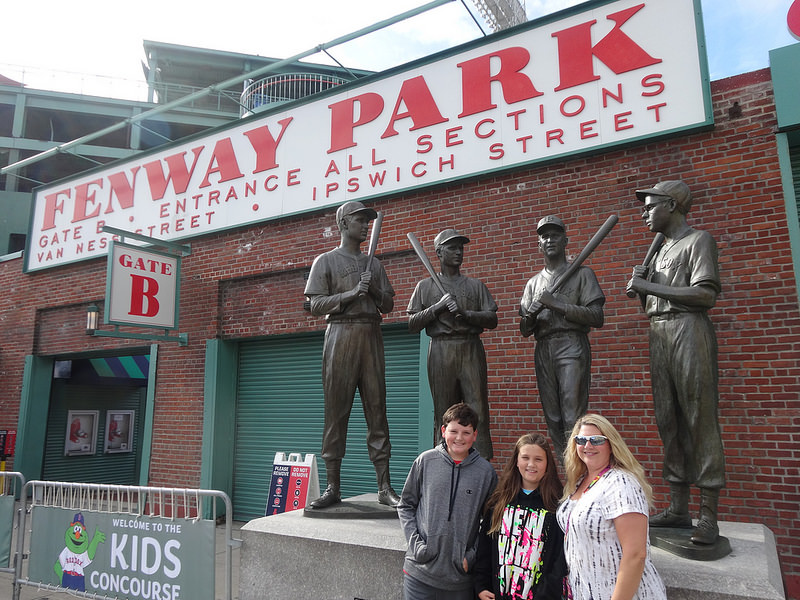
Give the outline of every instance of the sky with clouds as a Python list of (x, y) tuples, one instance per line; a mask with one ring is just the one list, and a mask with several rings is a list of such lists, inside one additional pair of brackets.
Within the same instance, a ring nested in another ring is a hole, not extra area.
[[(69, 81), (81, 80), (82, 92), (104, 94), (101, 88), (91, 89), (99, 81), (121, 78), (142, 82), (143, 40), (148, 40), (279, 58), (293, 56), (424, 4), (426, 0), (305, 0), (298, 2), (271, 0), (249, 3), (202, 0), (138, 0), (134, 3), (119, 3), (106, 0), (38, 0), (34, 2), (12, 1), (3, 6), (4, 31), (0, 39), (0, 73), (16, 79), (25, 67), (25, 82), (38, 88), (66, 90)], [(797, 42), (785, 23), (792, 0), (701, 0), (711, 80), (768, 67), (770, 50)], [(489, 28), (479, 16), (472, 0), (456, 0), (329, 51), (338, 61), (352, 68), (382, 70), (483, 36), (471, 13), (488, 34)], [(525, 0), (529, 20), (582, 3), (578, 0)], [(100, 76), (88, 78), (54, 76), (52, 71), (80, 73)], [(326, 56), (318, 54), (305, 60), (331, 64)], [(43, 79), (41, 69), (49, 71)], [(671, 35), (668, 31), (653, 35)]]

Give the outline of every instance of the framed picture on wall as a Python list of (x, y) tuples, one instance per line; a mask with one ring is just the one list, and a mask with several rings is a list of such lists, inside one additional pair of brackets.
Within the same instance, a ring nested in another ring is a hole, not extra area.
[(132, 451), (132, 446), (134, 423), (134, 410), (121, 410), (113, 411), (109, 410), (106, 414), (106, 422), (104, 448), (104, 453), (124, 453)]
[(68, 456), (90, 455), (95, 454), (99, 416), (99, 411), (95, 410), (77, 411), (79, 410), (70, 410), (68, 414), (64, 454)]

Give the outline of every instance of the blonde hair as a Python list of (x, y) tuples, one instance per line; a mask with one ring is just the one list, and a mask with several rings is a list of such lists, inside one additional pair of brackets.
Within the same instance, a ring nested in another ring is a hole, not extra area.
[(610, 463), (612, 467), (626, 471), (635, 477), (643, 491), (650, 507), (652, 503), (652, 487), (647, 481), (643, 467), (634, 456), (617, 430), (606, 418), (598, 414), (587, 414), (577, 420), (569, 437), (567, 446), (564, 456), (564, 463), (566, 478), (562, 500), (566, 500), (576, 489), (579, 481), (587, 472), (586, 466), (578, 456), (574, 437), (579, 434), (581, 427), (585, 425), (590, 425), (599, 429), (601, 434), (607, 437), (611, 448)]

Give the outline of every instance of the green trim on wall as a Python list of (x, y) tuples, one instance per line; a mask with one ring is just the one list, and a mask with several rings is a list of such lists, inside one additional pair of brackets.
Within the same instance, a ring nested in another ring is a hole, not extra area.
[(151, 456), (153, 430), (155, 395), (157, 376), (158, 348), (158, 344), (152, 344), (149, 349), (149, 366), (147, 392), (145, 403), (145, 413), (142, 422), (143, 431), (140, 452), (139, 485), (146, 486), (149, 484), (149, 468)]
[(769, 59), (772, 79), (778, 124), (778, 129), (785, 129), (800, 126), (800, 79), (797, 66), (800, 62), (800, 42), (781, 48), (769, 51)]
[(427, 366), (427, 360), (430, 338), (423, 329), (419, 335), (420, 339), (419, 352), (419, 423), (418, 453), (421, 453), (430, 448), (433, 442), (434, 406), (429, 381)]
[(46, 429), (54, 362), (54, 358), (28, 355), (25, 359), (16, 444), (14, 466), (16, 470), (22, 473), (27, 481), (41, 478), (46, 438)]
[[(204, 395), (203, 434), (201, 454), (200, 488), (224, 491), (231, 498), (233, 493), (233, 475), (235, 424), (236, 390), (238, 375), (238, 343), (216, 339), (209, 339), (206, 343)], [(224, 506), (217, 505), (217, 515), (205, 515), (206, 519), (224, 514)]]
[(800, 170), (800, 165), (792, 165), (792, 148), (796, 154), (800, 144), (792, 146), (790, 136), (784, 133), (777, 133), (776, 139), (787, 221), (787, 225), (790, 242), (796, 290), (800, 298), (800, 211), (796, 189), (800, 189), (800, 180), (795, 181), (794, 174), (795, 170)]

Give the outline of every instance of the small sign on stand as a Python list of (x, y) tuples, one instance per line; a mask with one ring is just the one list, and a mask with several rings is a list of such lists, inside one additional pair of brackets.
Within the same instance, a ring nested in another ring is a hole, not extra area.
[(309, 500), (319, 497), (320, 492), (318, 471), (315, 454), (306, 454), (304, 460), (300, 453), (290, 453), (287, 458), (286, 453), (278, 452), (275, 456), (269, 489), (269, 493), (265, 512), (265, 516), (277, 514), (304, 508)]

